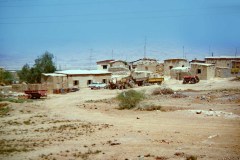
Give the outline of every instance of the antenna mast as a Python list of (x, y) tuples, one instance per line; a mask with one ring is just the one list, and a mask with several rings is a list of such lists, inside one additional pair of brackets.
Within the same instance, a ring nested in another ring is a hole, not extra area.
[(92, 49), (90, 49), (89, 64), (89, 70), (91, 70), (92, 66)]
[(144, 58), (146, 58), (146, 45), (147, 41), (146, 43), (147, 40), (145, 36), (145, 38), (144, 51)]
[(113, 58), (113, 48), (111, 54), (112, 56), (112, 60)]
[(184, 47), (183, 45), (183, 58), (185, 58)]
[(209, 56), (211, 53), (211, 46), (209, 44)]

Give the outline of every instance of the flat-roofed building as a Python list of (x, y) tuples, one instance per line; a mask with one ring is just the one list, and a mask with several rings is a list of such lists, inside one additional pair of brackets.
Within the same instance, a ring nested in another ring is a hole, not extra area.
[(230, 69), (232, 74), (232, 75), (237, 74), (239, 74), (240, 72), (240, 56), (218, 56), (214, 57), (206, 57), (205, 59), (206, 63), (213, 64), (217, 67), (223, 67), (227, 68), (226, 67)]
[(215, 66), (214, 64), (198, 63), (191, 63), (191, 67), (190, 71), (191, 75), (196, 75), (198, 76), (200, 80), (207, 80), (211, 79), (215, 77)]
[(111, 73), (107, 71), (103, 70), (66, 70), (62, 71), (56, 71), (55, 73), (59, 74), (63, 74), (67, 76), (68, 86), (70, 88), (77, 87), (79, 88), (86, 87), (90, 84), (94, 82), (100, 82), (105, 83), (107, 84), (111, 78)]
[(104, 70), (108, 71), (108, 70), (112, 61), (113, 62), (116, 60), (111, 59), (109, 60), (104, 60), (95, 62), (97, 63), (97, 69), (100, 70)]
[(177, 58), (173, 58), (175, 59), (168, 59), (164, 60), (164, 75), (166, 76), (170, 76), (170, 71), (172, 68), (181, 67), (188, 67), (189, 65), (188, 61), (185, 59)]

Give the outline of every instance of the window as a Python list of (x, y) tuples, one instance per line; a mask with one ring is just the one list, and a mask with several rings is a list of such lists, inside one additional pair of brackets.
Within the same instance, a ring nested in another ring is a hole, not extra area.
[(107, 80), (105, 79), (102, 80), (103, 83), (107, 83)]
[(197, 69), (197, 74), (201, 74), (201, 69)]
[(79, 85), (79, 81), (78, 80), (74, 80), (73, 83), (74, 86)]
[(184, 67), (184, 65), (181, 66)]
[(148, 71), (148, 67), (146, 65), (145, 70)]
[(102, 65), (103, 69), (107, 69), (107, 65)]
[(174, 66), (169, 66), (170, 71), (173, 67)]
[(88, 85), (92, 83), (92, 80), (88, 80), (87, 82), (87, 86)]

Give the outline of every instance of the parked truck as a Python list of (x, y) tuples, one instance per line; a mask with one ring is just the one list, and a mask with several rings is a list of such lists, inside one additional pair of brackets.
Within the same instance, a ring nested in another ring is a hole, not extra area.
[(27, 90), (23, 92), (26, 92), (24, 93), (28, 95), (28, 98), (34, 99), (38, 99), (42, 97), (47, 97), (47, 90)]
[(48, 93), (47, 89), (47, 86), (44, 84), (27, 84), (27, 89), (24, 91), (26, 95), (27, 93), (28, 97), (29, 98), (34, 99), (38, 99), (42, 97), (47, 97), (47, 91)]
[(184, 76), (183, 79), (183, 84), (188, 84), (186, 83), (194, 84), (199, 82), (200, 80), (198, 76), (196, 75), (194, 76)]
[(152, 84), (156, 83), (160, 85), (160, 83), (161, 85), (164, 80), (164, 78), (163, 77), (159, 77), (157, 78), (148, 78), (147, 81), (148, 83)]

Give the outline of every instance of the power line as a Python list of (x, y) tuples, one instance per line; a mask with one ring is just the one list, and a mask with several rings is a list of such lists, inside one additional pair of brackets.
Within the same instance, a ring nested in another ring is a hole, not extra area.
[[(210, 16), (223, 15), (221, 14), (227, 15), (236, 14), (240, 14), (240, 12), (236, 13), (226, 13), (218, 14), (201, 14), (195, 15), (191, 14), (187, 15), (183, 15), (167, 16), (153, 16), (137, 17), (124, 17), (120, 18), (98, 19), (90, 19), (84, 20), (84, 22), (96, 22), (113, 21), (124, 20), (129, 19), (127, 20), (142, 19), (153, 19), (170, 18), (177, 18), (186, 17), (203, 16)], [(4, 22), (0, 23), (1, 24), (42, 24), (59, 23), (79, 23), (83, 21), (40, 21), (30, 22), (30, 21), (28, 22)]]
[[(193, 8), (181, 9), (175, 9), (161, 10), (157, 10), (145, 11), (141, 10), (137, 11), (121, 12), (116, 12), (100, 13), (93, 13), (83, 14), (77, 15), (79, 14), (71, 15), (57, 15), (41, 16), (33, 16), (17, 17), (0, 17), (0, 19), (17, 19), (38, 18), (57, 18), (70, 17), (87, 16), (103, 15), (107, 15), (130, 14), (138, 14), (142, 13), (144, 14), (153, 13), (158, 14), (156, 13), (167, 12), (172, 13), (174, 11), (189, 11), (194, 10), (194, 11), (198, 10), (211, 9), (228, 8), (226, 7), (221, 7), (217, 8), (213, 7), (211, 8), (197, 8), (191, 9)], [(4, 7), (2, 6), (0, 6), (0, 7)]]
[[(87, 1), (79, 3), (80, 2), (74, 3), (60, 3), (44, 4), (40, 4), (24, 5), (12, 5), (0, 6), (0, 8), (15, 8), (22, 7), (20, 8), (31, 7), (54, 7), (65, 6), (63, 7), (70, 6), (85, 5), (90, 5), (88, 4), (95, 5), (99, 5), (99, 3), (103, 4), (104, 3), (108, 3), (106, 4), (113, 3), (118, 3), (129, 2), (129, 0), (113, 1), (115, 0), (99, 0), (97, 1), (91, 2)], [(137, 0), (136, 0), (134, 1), (139, 1)]]
[(144, 58), (146, 58), (146, 45), (147, 41), (146, 43), (147, 39), (145, 36), (144, 50)]

